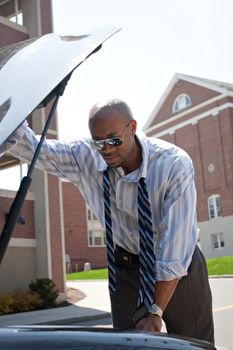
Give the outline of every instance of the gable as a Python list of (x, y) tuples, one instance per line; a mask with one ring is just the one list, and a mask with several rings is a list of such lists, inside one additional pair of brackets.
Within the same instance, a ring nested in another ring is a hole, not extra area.
[[(190, 82), (180, 79), (175, 84), (166, 98), (160, 108), (156, 113), (156, 114), (151, 116), (151, 120), (150, 125), (147, 125), (147, 129), (148, 128), (161, 122), (167, 120), (172, 117), (176, 115), (194, 107), (210, 99), (220, 95), (221, 93), (215, 90), (212, 90)], [(175, 112), (173, 110), (173, 105), (177, 97), (182, 94), (186, 94), (191, 100), (191, 105), (190, 105)]]

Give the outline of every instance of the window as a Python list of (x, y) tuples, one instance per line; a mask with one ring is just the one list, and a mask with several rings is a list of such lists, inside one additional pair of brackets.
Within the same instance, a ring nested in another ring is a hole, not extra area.
[(220, 249), (224, 247), (225, 246), (224, 242), (223, 233), (213, 233), (215, 234), (211, 234), (212, 245), (212, 249)]
[(93, 230), (88, 232), (89, 246), (106, 246), (106, 240), (105, 231), (97, 230)]
[(173, 108), (172, 109), (173, 113), (179, 112), (181, 110), (191, 105), (192, 104), (191, 99), (187, 94), (179, 94), (181, 95), (177, 96), (173, 104)]
[(213, 195), (208, 198), (208, 207), (209, 219), (212, 219), (218, 217), (222, 215), (221, 210), (221, 208), (220, 195)]
[(93, 212), (89, 209), (88, 210), (88, 221), (97, 221), (97, 219)]
[(0, 2), (0, 15), (6, 18), (15, 23), (22, 25), (23, 23), (22, 6), (21, 1), (17, 0), (6, 0)]
[(23, 177), (27, 175), (28, 165), (25, 163), (21, 163), (18, 165), (14, 166), (1, 170), (0, 171), (0, 188), (3, 189), (12, 190), (17, 191), (20, 185), (20, 183)]

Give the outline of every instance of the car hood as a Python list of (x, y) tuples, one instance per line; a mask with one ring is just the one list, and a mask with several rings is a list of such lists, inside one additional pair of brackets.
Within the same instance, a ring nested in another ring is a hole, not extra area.
[(216, 349), (210, 343), (193, 339), (178, 337), (162, 333), (156, 333), (132, 331), (123, 332), (105, 328), (89, 328), (74, 326), (25, 326), (15, 327), (10, 327), (0, 328), (0, 346), (1, 350), (12, 350), (10, 349), (25, 350), (29, 349), (32, 350), (65, 349), (88, 350), (107, 350), (130, 349), (147, 350), (151, 349), (156, 350), (160, 349), (181, 350), (196, 350), (201, 349), (210, 350)]
[(0, 97), (0, 145), (11, 135), (24, 120), (28, 116), (38, 107), (44, 107), (54, 96), (54, 89), (64, 80), (68, 80), (74, 69), (75, 69), (92, 54), (100, 49), (103, 42), (120, 30), (120, 28), (108, 26), (95, 31), (90, 34), (79, 36), (60, 36), (52, 33), (36, 38), (31, 39), (9, 46), (0, 49), (0, 88), (1, 92)]

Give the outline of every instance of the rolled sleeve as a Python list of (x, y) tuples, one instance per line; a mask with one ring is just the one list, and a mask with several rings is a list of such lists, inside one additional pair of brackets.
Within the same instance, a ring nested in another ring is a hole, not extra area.
[(189, 161), (184, 162), (182, 159), (173, 167), (173, 171), (162, 206), (162, 214), (161, 221), (159, 226), (158, 239), (155, 250), (156, 262), (156, 275), (158, 281), (165, 280), (170, 280), (176, 278), (180, 278), (187, 275), (188, 270), (197, 241), (199, 231), (196, 225), (196, 190), (194, 180), (194, 170)]
[(183, 276), (187, 275), (187, 271), (184, 265), (179, 261), (170, 261), (166, 262), (162, 261), (156, 261), (156, 272), (157, 272), (156, 276), (158, 281), (166, 281), (171, 280), (177, 278), (183, 277)]

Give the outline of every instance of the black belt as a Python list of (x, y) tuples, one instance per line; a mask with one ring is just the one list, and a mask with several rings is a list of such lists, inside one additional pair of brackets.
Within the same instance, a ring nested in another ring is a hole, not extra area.
[(139, 262), (139, 256), (129, 252), (123, 248), (118, 246), (116, 246), (115, 251), (115, 266), (117, 267), (128, 268), (132, 268), (138, 266)]

